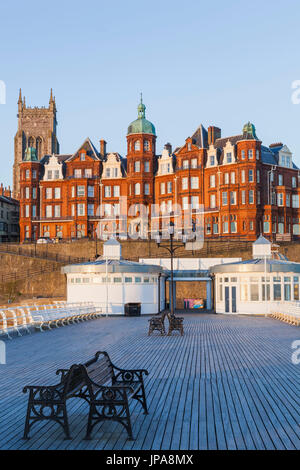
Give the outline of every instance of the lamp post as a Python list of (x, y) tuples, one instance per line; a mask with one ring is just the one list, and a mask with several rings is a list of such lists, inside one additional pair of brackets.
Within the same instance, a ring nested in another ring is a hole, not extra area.
[(183, 235), (182, 240), (182, 242), (175, 242), (174, 244), (174, 223), (170, 221), (170, 224), (168, 228), (168, 232), (170, 241), (162, 242), (161, 241), (161, 232), (156, 239), (157, 246), (165, 249), (170, 253), (171, 265), (171, 290), (170, 307), (171, 315), (174, 315), (174, 284), (173, 279), (174, 281), (173, 268), (173, 263), (174, 255), (177, 249), (184, 247), (185, 247), (186, 241), (186, 237), (187, 236)]
[(95, 259), (97, 259), (99, 257), (98, 250), (97, 237), (98, 239), (97, 232), (97, 224), (95, 229), (94, 227), (95, 239)]

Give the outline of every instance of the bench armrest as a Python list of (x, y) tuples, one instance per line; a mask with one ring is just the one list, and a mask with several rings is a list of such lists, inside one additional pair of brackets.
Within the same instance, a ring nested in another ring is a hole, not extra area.
[(145, 375), (149, 375), (149, 374), (148, 370), (144, 369), (123, 369), (116, 366), (112, 364), (113, 368), (120, 372), (124, 373), (128, 372), (129, 373), (139, 373), (143, 374), (144, 373)]
[(23, 393), (27, 393), (29, 390), (30, 394), (30, 399), (32, 399), (36, 401), (43, 401), (48, 402), (54, 400), (59, 400), (63, 398), (63, 389), (59, 388), (61, 384), (61, 383), (53, 386), (49, 386), (29, 385), (24, 387), (23, 389)]
[(134, 388), (129, 385), (119, 385), (115, 384), (111, 385), (106, 385), (108, 386), (98, 384), (94, 382), (91, 383), (98, 389), (95, 391), (93, 391), (94, 399), (99, 400), (107, 401), (107, 402), (124, 400), (125, 397), (127, 400), (127, 392), (134, 393)]
[(147, 375), (149, 374), (147, 370), (143, 369), (125, 369), (115, 368), (117, 372), (113, 380), (114, 383), (118, 383), (118, 381), (131, 383), (132, 382), (143, 382), (143, 374)]

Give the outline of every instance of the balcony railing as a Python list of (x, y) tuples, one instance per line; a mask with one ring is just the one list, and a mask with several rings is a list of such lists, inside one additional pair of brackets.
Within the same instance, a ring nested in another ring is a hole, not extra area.
[(187, 167), (179, 166), (175, 168), (175, 171), (188, 170), (200, 169), (203, 167), (200, 165), (196, 165), (198, 166), (195, 166), (191, 167), (193, 166)]
[(70, 175), (65, 178), (66, 179), (70, 180), (71, 179), (91, 179), (95, 180), (96, 179), (100, 179), (100, 176), (98, 175), (90, 175), (92, 176), (84, 175), (84, 174), (79, 176), (74, 175)]

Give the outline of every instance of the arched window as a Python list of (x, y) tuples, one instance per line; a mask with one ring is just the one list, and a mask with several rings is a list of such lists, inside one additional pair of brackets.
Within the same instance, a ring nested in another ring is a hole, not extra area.
[(150, 144), (149, 140), (145, 140), (144, 143), (144, 149), (145, 151), (149, 151), (150, 149)]
[(140, 151), (140, 142), (141, 141), (137, 140), (134, 145), (134, 150), (136, 151)]
[(29, 137), (28, 140), (28, 147), (34, 147), (34, 138), (33, 137)]
[(36, 148), (37, 156), (39, 160), (42, 158), (42, 140), (39, 136), (36, 141)]
[(135, 195), (140, 195), (140, 183), (136, 183), (135, 186)]

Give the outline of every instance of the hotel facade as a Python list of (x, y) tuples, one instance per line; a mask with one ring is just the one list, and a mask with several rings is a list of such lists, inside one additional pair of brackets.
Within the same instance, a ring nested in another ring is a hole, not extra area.
[[(145, 118), (145, 106), (142, 101), (138, 106), (138, 118), (129, 125), (127, 133), (127, 154), (125, 158), (116, 152), (107, 153), (105, 140), (100, 140), (98, 149), (88, 137), (73, 154), (60, 154), (56, 131), (56, 103), (51, 91), (49, 108), (28, 108), (20, 93), (18, 104), (18, 130), (15, 138), (14, 195), (20, 202), (20, 240), (36, 240), (40, 237), (59, 238), (63, 239), (87, 237), (93, 238), (98, 234), (123, 234), (127, 231), (137, 237), (145, 238), (146, 229), (143, 222), (156, 220), (160, 227), (164, 218), (182, 216), (189, 210), (192, 223), (196, 220), (199, 213), (203, 214), (204, 238), (213, 238), (255, 240), (259, 234), (276, 241), (300, 239), (300, 171), (294, 163), (292, 153), (286, 144), (277, 143), (266, 146), (257, 138), (255, 126), (250, 123), (246, 124), (239, 135), (222, 137), (220, 128), (210, 125), (207, 130), (202, 125), (179, 147), (172, 149), (171, 143), (166, 144), (161, 154), (157, 154), (155, 126)], [(122, 215), (126, 212), (127, 218), (124, 226)], [(153, 210), (153, 204), (160, 209), (159, 213)]]

